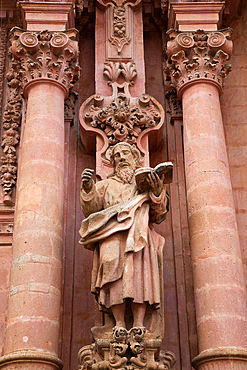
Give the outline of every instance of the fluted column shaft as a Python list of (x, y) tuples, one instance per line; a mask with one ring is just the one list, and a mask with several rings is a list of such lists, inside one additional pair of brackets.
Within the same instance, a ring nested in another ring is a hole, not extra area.
[(220, 32), (206, 33), (200, 31), (193, 33), (172, 33), (172, 40), (168, 46), (168, 50), (170, 61), (170, 76), (178, 91), (178, 95), (182, 101), (183, 109), (184, 141), (184, 151), (190, 237), (193, 268), (194, 287), (198, 335), (199, 355), (194, 359), (193, 364), (196, 368), (218, 367), (223, 369), (231, 363), (232, 368), (239, 366), (247, 368), (246, 356), (247, 354), (246, 293), (232, 191), (219, 97), (222, 80), (230, 69), (224, 64), (231, 52), (230, 34), (224, 34)]

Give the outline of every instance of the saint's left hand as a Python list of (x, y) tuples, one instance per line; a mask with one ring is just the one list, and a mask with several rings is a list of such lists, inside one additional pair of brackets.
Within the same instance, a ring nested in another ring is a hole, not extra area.
[(149, 174), (148, 175), (147, 179), (148, 181), (152, 191), (156, 197), (160, 196), (160, 195), (162, 191), (163, 187), (164, 173), (160, 178), (156, 172), (153, 171)]

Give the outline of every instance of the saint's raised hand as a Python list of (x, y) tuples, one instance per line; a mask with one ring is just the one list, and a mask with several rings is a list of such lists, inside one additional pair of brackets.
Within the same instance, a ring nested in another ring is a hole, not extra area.
[(84, 169), (84, 170), (81, 175), (81, 188), (82, 188), (88, 192), (90, 191), (93, 185), (93, 181), (92, 178), (94, 171), (93, 169)]

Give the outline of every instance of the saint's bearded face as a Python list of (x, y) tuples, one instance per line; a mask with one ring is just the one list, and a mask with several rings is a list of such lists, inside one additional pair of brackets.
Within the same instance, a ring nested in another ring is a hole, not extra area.
[(121, 179), (124, 183), (130, 183), (133, 181), (134, 177), (135, 170), (137, 166), (136, 163), (134, 156), (129, 147), (125, 145), (118, 145), (118, 146), (114, 152), (114, 169), (115, 175)]

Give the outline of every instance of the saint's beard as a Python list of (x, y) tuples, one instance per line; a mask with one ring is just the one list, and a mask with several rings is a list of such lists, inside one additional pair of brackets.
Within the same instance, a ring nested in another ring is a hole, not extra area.
[(128, 184), (132, 183), (135, 171), (135, 165), (133, 165), (129, 163), (128, 162), (126, 167), (126, 162), (122, 163), (120, 163), (116, 166), (115, 171), (115, 175), (122, 180), (124, 184), (128, 183)]

